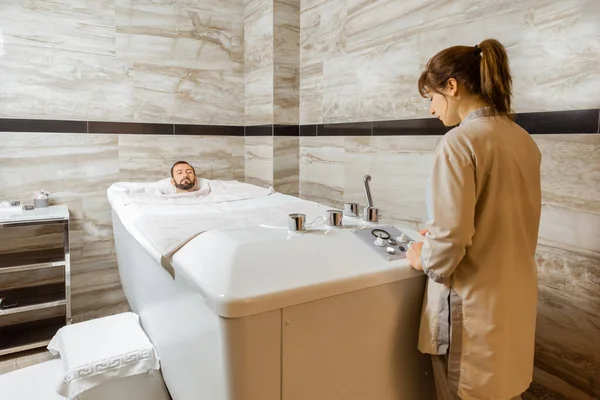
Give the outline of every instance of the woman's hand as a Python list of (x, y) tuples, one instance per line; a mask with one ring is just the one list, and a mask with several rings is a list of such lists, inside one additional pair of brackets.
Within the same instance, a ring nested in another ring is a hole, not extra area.
[(421, 272), (423, 269), (421, 261), (421, 254), (423, 242), (413, 242), (412, 244), (406, 253), (407, 260), (408, 260), (412, 268)]

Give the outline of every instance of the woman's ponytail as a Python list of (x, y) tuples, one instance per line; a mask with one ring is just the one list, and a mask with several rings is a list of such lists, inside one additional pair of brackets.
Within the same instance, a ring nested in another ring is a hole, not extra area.
[(503, 45), (495, 39), (488, 39), (475, 46), (454, 46), (443, 50), (430, 59), (418, 82), (419, 93), (425, 98), (430, 91), (438, 92), (447, 86), (448, 79), (453, 78), (461, 82), (469, 93), (479, 95), (486, 104), (498, 114), (507, 117), (511, 114), (512, 81), (507, 53)]
[(507, 115), (511, 113), (512, 81), (507, 53), (503, 45), (496, 40), (492, 39), (487, 39), (478, 45), (481, 52), (480, 72), (481, 80), (481, 97), (500, 114)]

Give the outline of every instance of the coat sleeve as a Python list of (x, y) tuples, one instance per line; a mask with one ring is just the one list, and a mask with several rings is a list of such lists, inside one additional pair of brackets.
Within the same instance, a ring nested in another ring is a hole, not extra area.
[(467, 247), (471, 245), (474, 232), (474, 220), (476, 200), (475, 169), (472, 152), (468, 145), (455, 136), (444, 138), (435, 154), (430, 184), (431, 219), (427, 224), (428, 232), (422, 248), (421, 258), (424, 272), (435, 282), (448, 284), (452, 274), (465, 255)]

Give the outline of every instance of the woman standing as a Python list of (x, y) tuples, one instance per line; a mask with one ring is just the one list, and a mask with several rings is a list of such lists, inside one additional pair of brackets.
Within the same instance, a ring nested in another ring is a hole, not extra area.
[(432, 355), (437, 390), (439, 399), (507, 400), (519, 397), (527, 388), (532, 380), (537, 306), (537, 271), (535, 259), (541, 208), (540, 166), (541, 156), (538, 148), (527, 132), (510, 119), (512, 81), (505, 48), (496, 40), (486, 40), (478, 45), (450, 47), (436, 54), (428, 63), (419, 80), (420, 95), (431, 99), (431, 112), (447, 126), (459, 125), (445, 134), (435, 152), (427, 200), (429, 216), (424, 242), (413, 243), (406, 256), (414, 269), (422, 270), (429, 277), (423, 308), (419, 338), (419, 351)]

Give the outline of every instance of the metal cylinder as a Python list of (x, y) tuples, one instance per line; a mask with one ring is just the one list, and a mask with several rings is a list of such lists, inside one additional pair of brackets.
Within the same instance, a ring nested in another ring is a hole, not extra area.
[(359, 208), (358, 203), (345, 203), (344, 206), (344, 215), (350, 217), (358, 217), (359, 215)]
[(331, 226), (338, 227), (342, 226), (343, 215), (342, 211), (338, 210), (327, 210), (327, 215), (328, 213), (326, 225)]
[(306, 216), (305, 214), (297, 213), (293, 213), (288, 215), (288, 229), (291, 231), (305, 231), (305, 220)]
[(363, 219), (368, 222), (378, 222), (379, 220), (379, 212), (378, 208), (374, 207), (365, 207), (363, 215)]
[(41, 208), (48, 207), (49, 205), (49, 200), (47, 199), (42, 199), (34, 198), (34, 207), (37, 208)]

